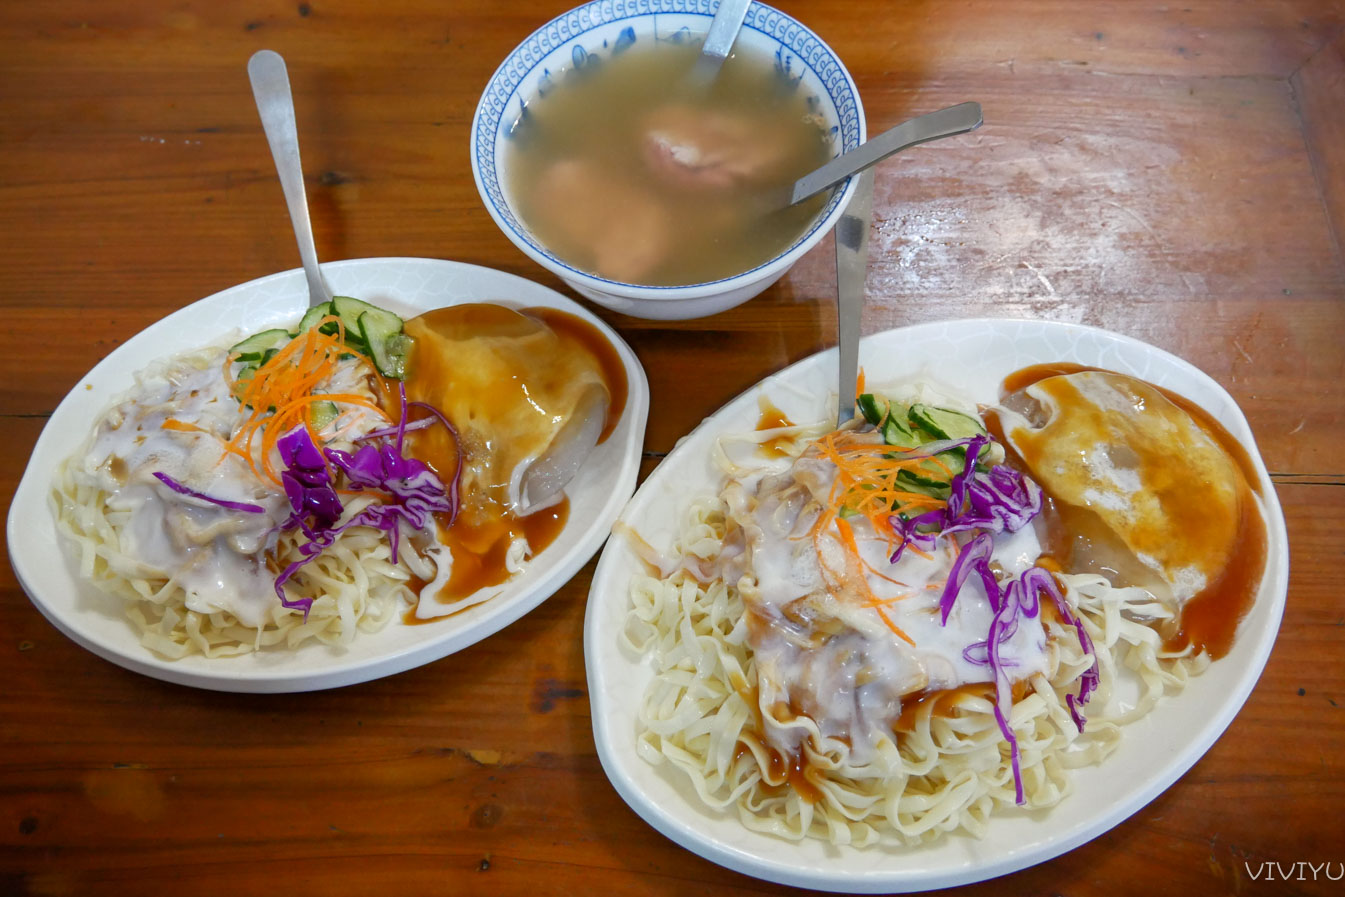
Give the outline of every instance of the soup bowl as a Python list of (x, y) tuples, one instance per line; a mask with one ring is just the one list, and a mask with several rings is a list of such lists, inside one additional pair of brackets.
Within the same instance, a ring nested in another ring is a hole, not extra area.
[[(508, 54), (489, 81), (477, 105), (471, 132), (471, 160), (475, 181), (486, 208), (498, 226), (525, 254), (552, 272), (585, 297), (612, 310), (643, 318), (671, 320), (711, 315), (743, 303), (767, 288), (822, 239), (842, 214), (856, 186), (853, 178), (836, 189), (805, 230), (768, 260), (740, 273), (713, 281), (675, 286), (650, 286), (611, 280), (580, 269), (544, 246), (516, 214), (517, 204), (511, 201), (507, 161), (512, 129), (528, 108), (547, 101), (547, 94), (580, 68), (596, 64), (630, 47), (657, 42), (700, 42), (707, 31), (719, 0), (596, 0), (562, 14), (534, 32)], [(813, 32), (791, 16), (763, 4), (752, 2), (734, 49), (772, 60), (775, 73), (792, 89), (803, 92), (810, 108), (820, 115), (829, 136), (832, 157), (859, 146), (867, 136), (858, 88), (836, 54)]]

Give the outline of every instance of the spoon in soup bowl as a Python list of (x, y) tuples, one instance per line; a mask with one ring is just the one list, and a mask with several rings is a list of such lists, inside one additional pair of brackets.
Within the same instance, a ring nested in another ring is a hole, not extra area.
[(746, 15), (751, 0), (721, 0), (717, 8), (699, 55), (690, 75), (691, 80), (698, 85), (706, 86), (713, 81), (731, 51)]
[(653, 109), (645, 118), (644, 154), (651, 169), (679, 188), (719, 190), (751, 179), (771, 161), (771, 149), (757, 132), (759, 123), (741, 118), (705, 110), (696, 99), (710, 89), (729, 55), (746, 16), (751, 0), (721, 0), (699, 54), (685, 80), (688, 95), (683, 100)]
[(968, 102), (946, 108), (905, 121), (830, 161), (772, 197), (770, 209), (782, 208), (802, 202), (893, 155), (916, 145), (976, 130), (984, 122), (980, 103)]

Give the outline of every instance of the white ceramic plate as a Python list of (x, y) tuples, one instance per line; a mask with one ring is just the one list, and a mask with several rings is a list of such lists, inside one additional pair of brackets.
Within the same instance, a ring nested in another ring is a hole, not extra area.
[(552, 290), (511, 274), (466, 264), (431, 259), (391, 258), (350, 260), (322, 265), (334, 293), (356, 296), (407, 316), (438, 307), (473, 301), (491, 301), (518, 307), (545, 306), (576, 314), (596, 326), (616, 348), (625, 367), (630, 391), (619, 424), (566, 490), (572, 506), (562, 533), (492, 600), (445, 619), (413, 626), (392, 623), (378, 633), (361, 633), (344, 649), (312, 644), (295, 650), (273, 649), (234, 658), (164, 660), (141, 645), (119, 602), (79, 579), (74, 563), (56, 531), (47, 498), (57, 464), (86, 440), (91, 424), (118, 395), (133, 385), (133, 375), (149, 361), (205, 345), (237, 329), (244, 333), (294, 322), (306, 306), (307, 292), (302, 270), (294, 270), (251, 281), (200, 300), (144, 330), (104, 359), (65, 397), (42, 432), (14, 498), (8, 520), (8, 552), (21, 584), (40, 611), (60, 630), (86, 648), (123, 667), (161, 679), (198, 687), (237, 692), (291, 692), (342, 686), (400, 672), (446, 656), (491, 635), (535, 607), (569, 580), (600, 548), (622, 506), (634, 490), (648, 410), (648, 384), (643, 370), (629, 347), (614, 332), (584, 308)]
[[(622, 797), (654, 827), (683, 846), (719, 864), (759, 878), (805, 887), (863, 893), (925, 890), (988, 879), (1049, 859), (1094, 838), (1136, 812), (1190, 768), (1223, 732), (1254, 687), (1275, 640), (1287, 592), (1288, 546), (1282, 511), (1243, 415), (1229, 395), (1209, 377), (1179, 358), (1131, 338), (1077, 325), (1024, 321), (974, 320), (920, 325), (865, 338), (859, 356), (870, 384), (923, 377), (949, 385), (973, 400), (994, 401), (1003, 376), (1037, 362), (1070, 361), (1131, 374), (1180, 393), (1207, 409), (1248, 449), (1259, 475), (1268, 528), (1268, 564), (1254, 607), (1243, 622), (1233, 649), (1184, 690), (1123, 731), (1121, 747), (1100, 766), (1074, 771), (1075, 792), (1052, 810), (999, 811), (982, 840), (959, 834), (919, 848), (835, 848), (812, 839), (797, 844), (750, 831), (740, 824), (734, 811), (724, 815), (706, 809), (670, 763), (654, 768), (636, 756), (635, 741), (638, 704), (653, 672), (648, 664), (620, 647), (618, 636), (628, 605), (627, 584), (640, 565), (622, 538), (612, 539), (602, 555), (591, 587), (586, 618), (585, 647), (596, 743), (607, 774)], [(757, 397), (763, 393), (795, 422), (821, 420), (834, 409), (836, 354), (832, 349), (791, 366), (729, 403), (684, 439), (650, 476), (620, 516), (658, 548), (667, 548), (690, 495), (715, 490), (720, 477), (709, 461), (711, 444), (722, 433), (754, 429), (758, 416)]]

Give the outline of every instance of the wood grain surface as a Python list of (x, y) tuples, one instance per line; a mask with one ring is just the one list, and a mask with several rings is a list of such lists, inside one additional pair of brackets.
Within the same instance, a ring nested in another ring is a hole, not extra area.
[[(1055, 860), (964, 892), (1045, 895), (1339, 893), (1343, 885), (1293, 867), (1291, 882), (1251, 878), (1264, 862), (1345, 862), (1345, 597), (1345, 239), (1345, 3), (1338, 0), (957, 0), (779, 0), (780, 7), (811, 25), (844, 58), (861, 91), (871, 132), (952, 102), (980, 100), (987, 124), (976, 133), (897, 157), (878, 169), (865, 331), (957, 316), (1027, 317), (1092, 324), (1143, 339), (1188, 359), (1226, 386), (1247, 413), (1288, 517), (1293, 560), (1288, 605), (1276, 648), (1255, 692), (1226, 733), (1180, 782), (1116, 829)], [(534, 612), (487, 641), (428, 666), (369, 684), (298, 696), (225, 695), (169, 685), (125, 671), (79, 648), (40, 617), (4, 563), (0, 586), (0, 893), (19, 895), (150, 894), (679, 894), (787, 893), (686, 853), (642, 822), (609, 786), (594, 753), (581, 627), (592, 564)], [(0, 460), (5, 511), (46, 416), (89, 367), (138, 331), (186, 302), (298, 263), (243, 66), (263, 46), (286, 55), (294, 85), (309, 193), (321, 257), (430, 256), (488, 265), (563, 289), (500, 234), (480, 203), (467, 162), (468, 129), (480, 90), (505, 53), (564, 6), (538, 0), (236, 2), (50, 0), (0, 4), (0, 302), (9, 339), (0, 359), (0, 423), (12, 443)], [(645, 472), (695, 423), (765, 375), (835, 342), (834, 265), (829, 238), (758, 300), (710, 319), (664, 324), (602, 313), (634, 346), (652, 385)]]

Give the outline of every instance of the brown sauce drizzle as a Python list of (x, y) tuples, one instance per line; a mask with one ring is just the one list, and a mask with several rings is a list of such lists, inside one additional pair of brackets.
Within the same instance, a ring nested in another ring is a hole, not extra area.
[[(563, 530), (570, 514), (569, 499), (521, 518), (507, 511), (495, 494), (463, 495), (460, 515), (450, 528), (441, 516), (438, 525), (439, 541), (451, 550), (453, 561), (449, 578), (433, 598), (446, 604), (468, 596), (481, 589), (506, 582), (512, 575), (505, 566), (509, 546), (517, 537), (525, 538), (533, 557), (550, 545)], [(629, 393), (625, 366), (616, 348), (600, 330), (581, 317), (559, 310), (541, 307), (525, 308), (517, 312), (504, 306), (481, 303), (433, 310), (412, 321), (409, 333), (419, 326), (433, 330), (441, 321), (458, 333), (506, 334), (519, 331), (520, 313), (543, 323), (558, 335), (567, 353), (581, 352), (590, 355), (608, 391), (607, 413), (599, 443), (608, 438), (620, 420)], [(456, 463), (459, 447), (439, 426), (407, 435), (413, 452), (447, 481)], [(411, 383), (419, 376), (431, 377), (431, 382), (452, 382), (453, 359), (435, 351), (412, 355)], [(514, 401), (517, 385), (500, 383), (499, 402)], [(408, 623), (432, 622), (416, 618), (414, 608), (405, 615)], [(385, 392), (385, 404), (395, 408), (397, 398)], [(425, 413), (417, 411), (411, 417), (423, 417)], [(426, 584), (419, 583), (418, 593)]]
[(616, 348), (599, 329), (581, 317), (561, 310), (545, 307), (522, 308), (523, 313), (542, 321), (564, 337), (568, 337), (588, 351), (597, 362), (609, 392), (609, 401), (606, 422), (598, 441), (600, 445), (610, 436), (619, 421), (627, 400), (628, 388), (625, 366)]
[(1238, 625), (1252, 605), (1264, 571), (1266, 555), (1266, 526), (1253, 501), (1245, 499), (1240, 502), (1241, 510), (1236, 547), (1222, 575), (1184, 605), (1176, 630), (1165, 639), (1164, 648), (1169, 651), (1180, 651), (1191, 645), (1197, 652), (1204, 647), (1213, 659), (1221, 658), (1231, 648)]
[(812, 768), (804, 747), (786, 755), (764, 744), (755, 731), (747, 730), (741, 733), (733, 758), (735, 763), (744, 757), (752, 756), (755, 762), (756, 748), (767, 757), (767, 766), (761, 770), (765, 785), (777, 788), (787, 787), (794, 791), (801, 799), (809, 803), (815, 803), (823, 799), (822, 791), (811, 779), (809, 773)]
[[(1236, 439), (1205, 409), (1183, 396), (1166, 388), (1142, 380), (1187, 413), (1207, 434), (1219, 444), (1240, 469), (1249, 486), (1259, 495), (1260, 483), (1256, 468), (1244, 446)], [(1049, 377), (1089, 371), (1113, 374), (1139, 379), (1116, 371), (1066, 362), (1056, 362), (1026, 367), (1006, 376), (1001, 388), (1001, 397), (1021, 390)]]
[[(759, 400), (760, 414), (756, 430), (761, 431), (796, 426), (779, 408), (773, 405), (767, 398), (763, 397)], [(792, 437), (786, 436), (780, 436), (764, 442), (759, 447), (761, 452), (769, 457), (781, 457), (790, 455), (788, 447), (792, 441)]]
[[(451, 549), (453, 560), (449, 579), (434, 598), (446, 602), (469, 596), (480, 589), (503, 583), (512, 575), (506, 568), (506, 556), (510, 544), (517, 536), (525, 538), (533, 557), (549, 546), (563, 530), (570, 511), (569, 497), (563, 497), (560, 503), (526, 516), (497, 518), (472, 526), (459, 519), (451, 528), (439, 523), (439, 541)], [(404, 616), (405, 622), (413, 624), (434, 622), (444, 617), (417, 618), (413, 606)]]
[(810, 765), (805, 751), (802, 747), (795, 752), (786, 756), (774, 750), (768, 750), (769, 768), (765, 771), (768, 781), (778, 782), (782, 780), (788, 783), (789, 787), (803, 800), (814, 804), (823, 798), (822, 792), (809, 778)]
[[(926, 712), (933, 716), (947, 718), (956, 715), (958, 703), (965, 697), (977, 697), (994, 701), (994, 687), (992, 683), (969, 683), (957, 687), (923, 692), (903, 698), (900, 716), (893, 724), (893, 728), (896, 733), (914, 733), (919, 716)], [(1019, 687), (1015, 683), (1015, 691)]]
[[(1207, 651), (1213, 660), (1225, 655), (1231, 647), (1238, 624), (1252, 606), (1264, 572), (1266, 556), (1266, 526), (1249, 492), (1260, 494), (1260, 481), (1248, 451), (1209, 413), (1185, 397), (1164, 388), (1149, 384), (1193, 419), (1201, 429), (1223, 449), (1241, 473), (1245, 489), (1238, 502), (1240, 517), (1233, 550), (1223, 572), (1184, 604), (1180, 618), (1164, 635), (1166, 650), (1179, 651), (1188, 647)], [(1070, 560), (1076, 534), (1082, 533), (1086, 538), (1099, 527), (1105, 527), (1093, 512), (1057, 501), (1049, 495), (1043, 513), (1045, 554), (1067, 570), (1075, 569)], [(1002, 385), (1001, 398), (1046, 379), (1085, 371), (1116, 372), (1064, 362), (1026, 367), (1007, 376)], [(1030, 474), (1030, 467), (1005, 439), (1002, 423), (993, 410), (984, 415), (988, 431), (1004, 446), (1008, 463)]]

